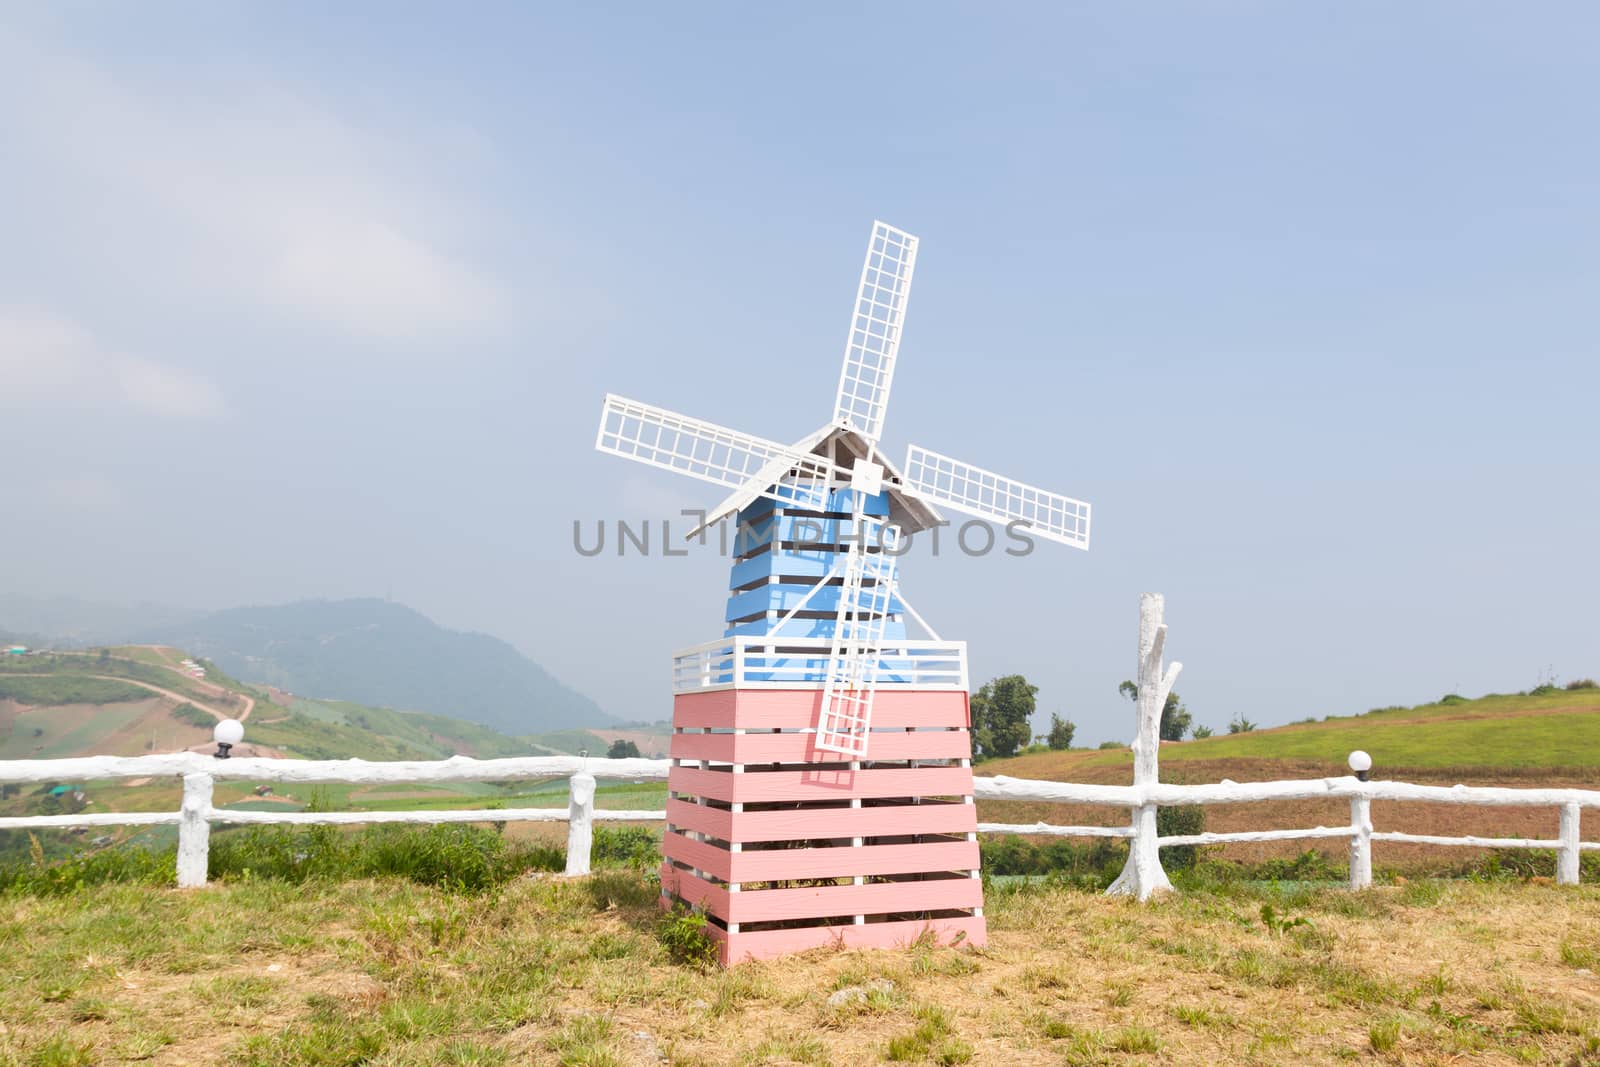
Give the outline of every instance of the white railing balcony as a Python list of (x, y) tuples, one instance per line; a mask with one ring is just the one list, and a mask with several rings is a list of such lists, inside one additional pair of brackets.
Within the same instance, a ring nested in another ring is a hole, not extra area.
[[(673, 654), (672, 681), (674, 694), (732, 687), (782, 689), (823, 687), (833, 639), (766, 636), (734, 636), (683, 649)], [(877, 684), (881, 687), (968, 690), (966, 642), (905, 639), (881, 643)]]

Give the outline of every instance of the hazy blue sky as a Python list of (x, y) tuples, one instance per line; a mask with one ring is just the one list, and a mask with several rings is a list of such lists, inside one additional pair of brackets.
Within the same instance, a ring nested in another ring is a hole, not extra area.
[(1220, 728), (1235, 711), (1268, 723), (1390, 704), (1600, 673), (1600, 428), (1600, 16), (1591, 4), (1233, 4), (859, 7), (655, 4), (603, 15), (584, 5), (112, 5), (0, 7), (0, 591), (207, 606), (388, 593), (449, 625), (502, 635), (622, 716), (665, 717), (669, 651), (720, 634), (725, 564), (705, 550), (682, 559), (578, 558), (572, 520), (656, 516), (717, 500), (717, 490), (592, 452), (599, 400), (609, 389), (779, 439), (797, 439), (828, 418), (866, 231), (877, 216), (923, 238), (885, 442), (892, 457), (910, 440), (1093, 502), (1093, 551), (1044, 544), (1028, 559), (911, 556), (902, 567), (906, 594), (945, 635), (969, 640), (975, 679), (1022, 670), (1090, 742), (1132, 733), (1116, 684), (1132, 673), (1138, 592), (1164, 591), (1183, 693), (1198, 720)]

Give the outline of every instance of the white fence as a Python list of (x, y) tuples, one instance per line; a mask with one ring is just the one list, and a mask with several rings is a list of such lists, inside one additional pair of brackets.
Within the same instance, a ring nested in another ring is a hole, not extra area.
[[(217, 759), (192, 753), (170, 755), (0, 762), (0, 783), (80, 782), (140, 778), (182, 778), (184, 799), (178, 812), (113, 812), (0, 818), (0, 829), (178, 825), (177, 881), (181, 887), (205, 885), (211, 824), (322, 824), (568, 821), (568, 874), (588, 873), (593, 821), (664, 821), (664, 811), (595, 810), (595, 779), (666, 780), (672, 760), (537, 757), (478, 760), (463, 757), (427, 762), (310, 761), (254, 758)], [(1370, 885), (1373, 842), (1396, 842), (1463, 847), (1554, 849), (1557, 854), (1557, 882), (1578, 883), (1580, 851), (1600, 849), (1600, 843), (1579, 840), (1582, 809), (1600, 809), (1600, 791), (1427, 786), (1341, 777), (1319, 779), (1199, 785), (1148, 784), (1140, 786), (1092, 785), (999, 777), (974, 779), (978, 799), (1061, 803), (1120, 808), (1130, 813), (1128, 826), (979, 824), (980, 832), (1136, 839), (1153, 824), (1139, 815), (1152, 806), (1200, 805), (1338, 798), (1350, 801), (1350, 823), (1332, 827), (1155, 837), (1156, 846), (1346, 838), (1350, 844), (1350, 886), (1359, 889)], [(525, 780), (566, 776), (572, 781), (567, 808), (333, 812), (283, 812), (218, 809), (212, 803), (216, 780), (314, 784), (438, 783)], [(1463, 805), (1554, 808), (1559, 813), (1557, 837), (1551, 839), (1455, 837), (1374, 831), (1370, 808), (1372, 800)]]
[[(832, 638), (815, 638), (736, 636), (694, 646), (674, 653), (672, 671), (674, 693), (723, 688), (791, 688), (817, 685), (825, 674), (833, 646)], [(880, 658), (878, 680), (880, 686), (968, 690), (968, 682), (965, 641), (909, 640), (879, 641)]]

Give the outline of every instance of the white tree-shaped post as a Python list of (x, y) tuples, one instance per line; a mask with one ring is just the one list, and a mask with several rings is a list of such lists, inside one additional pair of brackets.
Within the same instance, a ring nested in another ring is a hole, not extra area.
[[(1162, 662), (1167, 628), (1163, 622), (1164, 596), (1156, 593), (1143, 593), (1140, 604), (1139, 655), (1137, 679), (1137, 733), (1133, 743), (1135, 788), (1152, 786), (1158, 783), (1159, 728), (1162, 710), (1182, 668), (1181, 663), (1175, 662), (1163, 668)], [(1130, 895), (1143, 902), (1156, 892), (1171, 890), (1172, 886), (1159, 861), (1156, 821), (1157, 806), (1147, 802), (1134, 810), (1129, 853), (1124, 869), (1108, 890), (1108, 894)]]

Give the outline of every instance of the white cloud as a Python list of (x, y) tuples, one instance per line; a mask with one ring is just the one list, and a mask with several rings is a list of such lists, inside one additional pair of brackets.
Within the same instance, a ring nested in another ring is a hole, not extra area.
[[(469, 253), (476, 221), (469, 200), (428, 175), (440, 152), (428, 144), (426, 130), (409, 128), (404, 140), (345, 122), (334, 111), (268, 82), (208, 72), (176, 95), (151, 82), (119, 78), (102, 66), (40, 42), (0, 36), (0, 102), (0, 138), (19, 132), (28, 142), (12, 159), (29, 159), (42, 187), (53, 170), (73, 176), (93, 191), (93, 208), (113, 227), (102, 239), (124, 254), (132, 244), (170, 284), (215, 293), (358, 338), (392, 342), (415, 337), (474, 335), (500, 326), (511, 305), (503, 285)], [(77, 216), (82, 205), (42, 188), (63, 218)]]
[(136, 407), (155, 414), (178, 417), (213, 417), (223, 413), (224, 405), (221, 394), (210, 382), (164, 365), (133, 357), (120, 357), (112, 360), (110, 369), (121, 389), (123, 396)]
[(356, 221), (315, 228), (279, 248), (268, 280), (278, 299), (356, 334), (397, 339), (422, 329), (470, 332), (493, 322), (499, 315), (500, 295), (495, 286), (469, 269), (433, 251), (421, 241), (388, 225)]
[(219, 390), (209, 381), (174, 366), (111, 351), (99, 345), (89, 333), (71, 321), (34, 310), (0, 308), (0, 407), (34, 405), (41, 402), (94, 407), (125, 407), (161, 417), (212, 418), (224, 414), (226, 405)]

